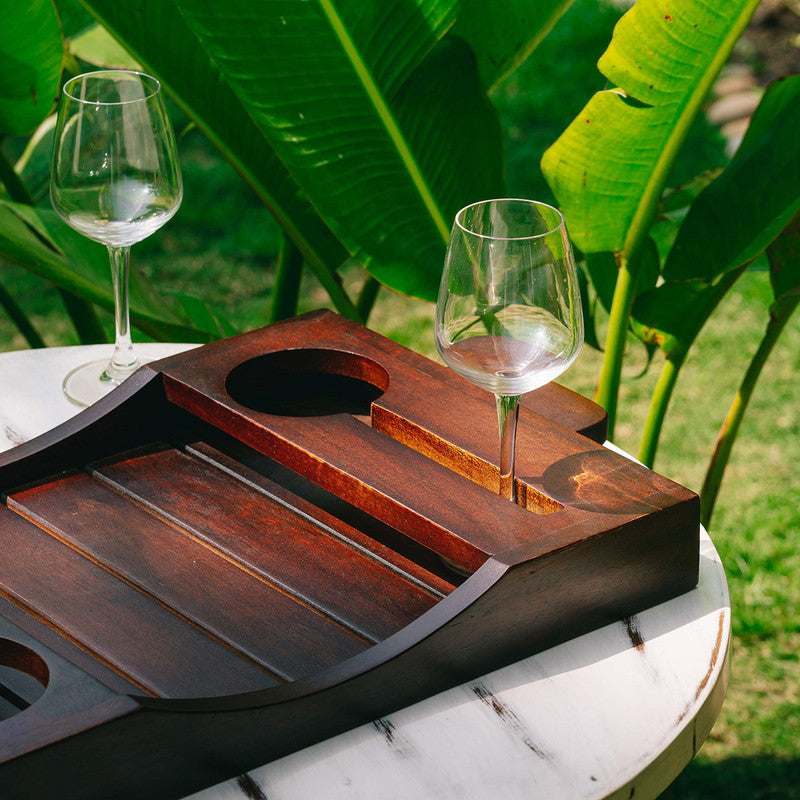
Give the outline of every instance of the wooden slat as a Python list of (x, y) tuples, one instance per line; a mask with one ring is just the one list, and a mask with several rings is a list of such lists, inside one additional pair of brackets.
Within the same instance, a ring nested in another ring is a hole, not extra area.
[(189, 437), (180, 447), (194, 456), (210, 463), (273, 498), (289, 509), (314, 521), (337, 536), (425, 588), (432, 594), (441, 597), (448, 596), (464, 578), (451, 572), (435, 554), (422, 548), (398, 532), (385, 526), (344, 501), (327, 492), (255, 451), (204, 425), (201, 438)]
[(168, 398), (199, 418), (212, 422), (221, 430), (296, 471), (313, 482), (431, 549), (468, 572), (476, 571), (490, 555), (518, 545), (536, 535), (538, 524), (530, 514), (402, 444), (374, 430), (346, 414), (314, 418), (292, 418), (253, 413), (248, 415), (228, 399), (204, 396), (193, 386), (178, 383), (165, 375)]
[[(148, 693), (170, 697), (217, 695), (251, 690), (274, 684), (268, 675), (142, 593), (4, 506), (0, 506), (0, 551), (3, 555), (0, 571), (0, 594), (42, 620)], [(112, 529), (105, 533), (113, 538), (116, 532)]]
[[(386, 638), (435, 605), (440, 597), (326, 529), (227, 473), (191, 455), (173, 449), (147, 453), (95, 467), (95, 475), (178, 524), (282, 588), (374, 642)], [(294, 647), (301, 651), (301, 641)], [(332, 654), (342, 654), (331, 647)]]
[[(396, 384), (397, 368), (409, 367), (428, 376), (455, 393), (493, 402), (490, 395), (443, 365), (427, 358), (365, 327), (326, 310), (318, 310), (262, 329), (239, 335), (235, 341), (241, 361), (270, 352), (299, 348), (324, 347), (362, 354), (373, 359), (390, 373), (390, 385)], [(536, 414), (557, 425), (566, 427), (601, 444), (606, 439), (607, 415), (600, 406), (555, 382), (523, 395), (521, 419)], [(166, 362), (166, 371), (177, 378), (184, 380), (203, 375), (212, 379), (203, 385), (210, 390), (215, 377), (227, 375), (231, 367), (229, 359), (230, 340), (219, 340), (203, 346), (202, 351), (193, 351), (188, 359), (180, 354)], [(442, 411), (451, 409), (449, 405), (443, 405), (441, 391), (422, 398)]]
[[(141, 688), (133, 684), (121, 674), (98, 660), (91, 654), (63, 636), (44, 621), (36, 618), (0, 594), (0, 637), (6, 629), (12, 631), (12, 637), (23, 642), (27, 635), (38, 650), (40, 644), (56, 654), (56, 661), (69, 663), (68, 671), (75, 674), (81, 674), (81, 682), (85, 685), (88, 680), (87, 674), (104, 686), (109, 693), (126, 694), (141, 694)], [(53, 665), (48, 659), (49, 681), (53, 680)]]
[[(10, 505), (140, 588), (231, 647), (288, 681), (334, 664), (367, 648), (367, 643), (320, 614), (155, 515), (86, 474), (80, 473), (12, 495)], [(214, 503), (206, 494), (206, 487), (195, 484), (185, 489), (194, 495), (194, 503), (206, 506)]]

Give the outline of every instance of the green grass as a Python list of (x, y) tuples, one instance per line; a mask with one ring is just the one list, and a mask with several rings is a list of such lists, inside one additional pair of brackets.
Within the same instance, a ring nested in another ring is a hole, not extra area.
[[(726, 567), (733, 602), (734, 650), (730, 689), (719, 720), (701, 753), (663, 796), (669, 800), (770, 798), (778, 800), (800, 797), (800, 555), (800, 487), (796, 466), (800, 459), (800, 317), (791, 321), (764, 371), (733, 452), (710, 531)], [(194, 294), (216, 304), (243, 330), (263, 323), (268, 313), (279, 231), (268, 212), (195, 130), (180, 141), (186, 190), (181, 212), (157, 235), (133, 248), (133, 265), (161, 287)], [(495, 98), (505, 124), (509, 194), (547, 199), (550, 194), (538, 171), (541, 154), (604, 81), (594, 65), (605, 47), (618, 12), (589, 0), (577, 0), (563, 23)], [(719, 427), (766, 323), (767, 274), (753, 271), (742, 278), (704, 330), (679, 380), (656, 461), (657, 470), (698, 491)], [(48, 345), (77, 343), (54, 289), (24, 269), (0, 263), (0, 278), (34, 320)], [(433, 306), (383, 290), (369, 324), (390, 337), (433, 358)], [(615, 440), (634, 454), (660, 363), (658, 356), (643, 378), (644, 353), (634, 342), (627, 353)], [(677, 182), (705, 165), (722, 163), (719, 141), (702, 122), (697, 123), (673, 176)], [(600, 366), (600, 354), (587, 347), (562, 381), (590, 397)], [(303, 283), (301, 311), (331, 304), (316, 280), (308, 274)], [(0, 351), (26, 346), (0, 311)], [(356, 288), (364, 275), (354, 269), (345, 275), (347, 287)]]

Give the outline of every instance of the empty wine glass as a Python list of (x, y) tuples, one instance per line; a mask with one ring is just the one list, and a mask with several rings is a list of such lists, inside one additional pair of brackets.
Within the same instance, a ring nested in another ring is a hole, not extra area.
[(129, 321), (128, 282), (130, 246), (154, 233), (175, 214), (182, 200), (182, 184), (174, 134), (164, 104), (159, 81), (141, 72), (122, 70), (103, 70), (78, 75), (65, 83), (57, 116), (50, 185), (52, 205), (69, 226), (91, 239), (106, 245), (110, 256), (115, 306), (115, 348), (111, 360), (91, 362), (72, 371), (64, 380), (64, 392), (74, 402), (86, 407), (127, 378), (139, 365), (131, 340)]
[(523, 199), (499, 199), (473, 203), (457, 213), (452, 229), (436, 308), (435, 333), (436, 348), (449, 367), (471, 382), (495, 394), (500, 432), (500, 495), (516, 501), (514, 457), (520, 395), (544, 385), (562, 373), (575, 360), (583, 341), (583, 321), (574, 259), (562, 214), (547, 204)]

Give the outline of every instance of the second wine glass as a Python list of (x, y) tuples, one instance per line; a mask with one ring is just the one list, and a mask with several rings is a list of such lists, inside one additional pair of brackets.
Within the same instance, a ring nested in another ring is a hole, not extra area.
[(157, 231), (175, 214), (182, 200), (182, 182), (174, 134), (166, 111), (159, 81), (144, 73), (125, 70), (102, 70), (75, 76), (64, 85), (57, 118), (50, 184), (53, 207), (70, 227), (107, 247), (110, 257), (115, 307), (115, 349), (110, 361), (91, 362), (72, 371), (64, 381), (64, 391), (73, 402), (86, 407), (126, 379), (139, 365), (130, 336), (128, 289), (130, 246)]
[(546, 204), (522, 199), (503, 199), (478, 202), (458, 211), (452, 229), (437, 304), (435, 327), (436, 348), (448, 366), (471, 382), (495, 394), (500, 432), (500, 495), (516, 501), (514, 473), (516, 430), (520, 395), (545, 385), (564, 371), (575, 360), (583, 341), (583, 320), (574, 258), (561, 212)]

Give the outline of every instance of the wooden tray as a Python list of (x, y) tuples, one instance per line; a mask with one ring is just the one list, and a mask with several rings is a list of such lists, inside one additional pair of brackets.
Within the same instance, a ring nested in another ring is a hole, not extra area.
[(606, 417), (598, 407), (555, 384), (526, 396), (520, 422), (517, 471), (522, 506), (499, 499), (494, 400), (444, 368), (330, 312), (317, 312), (144, 366), (114, 393), (53, 431), (0, 456), (0, 732), (0, 785), (8, 798), (174, 798), (207, 786), (695, 587), (698, 575), (699, 503), (693, 493), (601, 446)]

